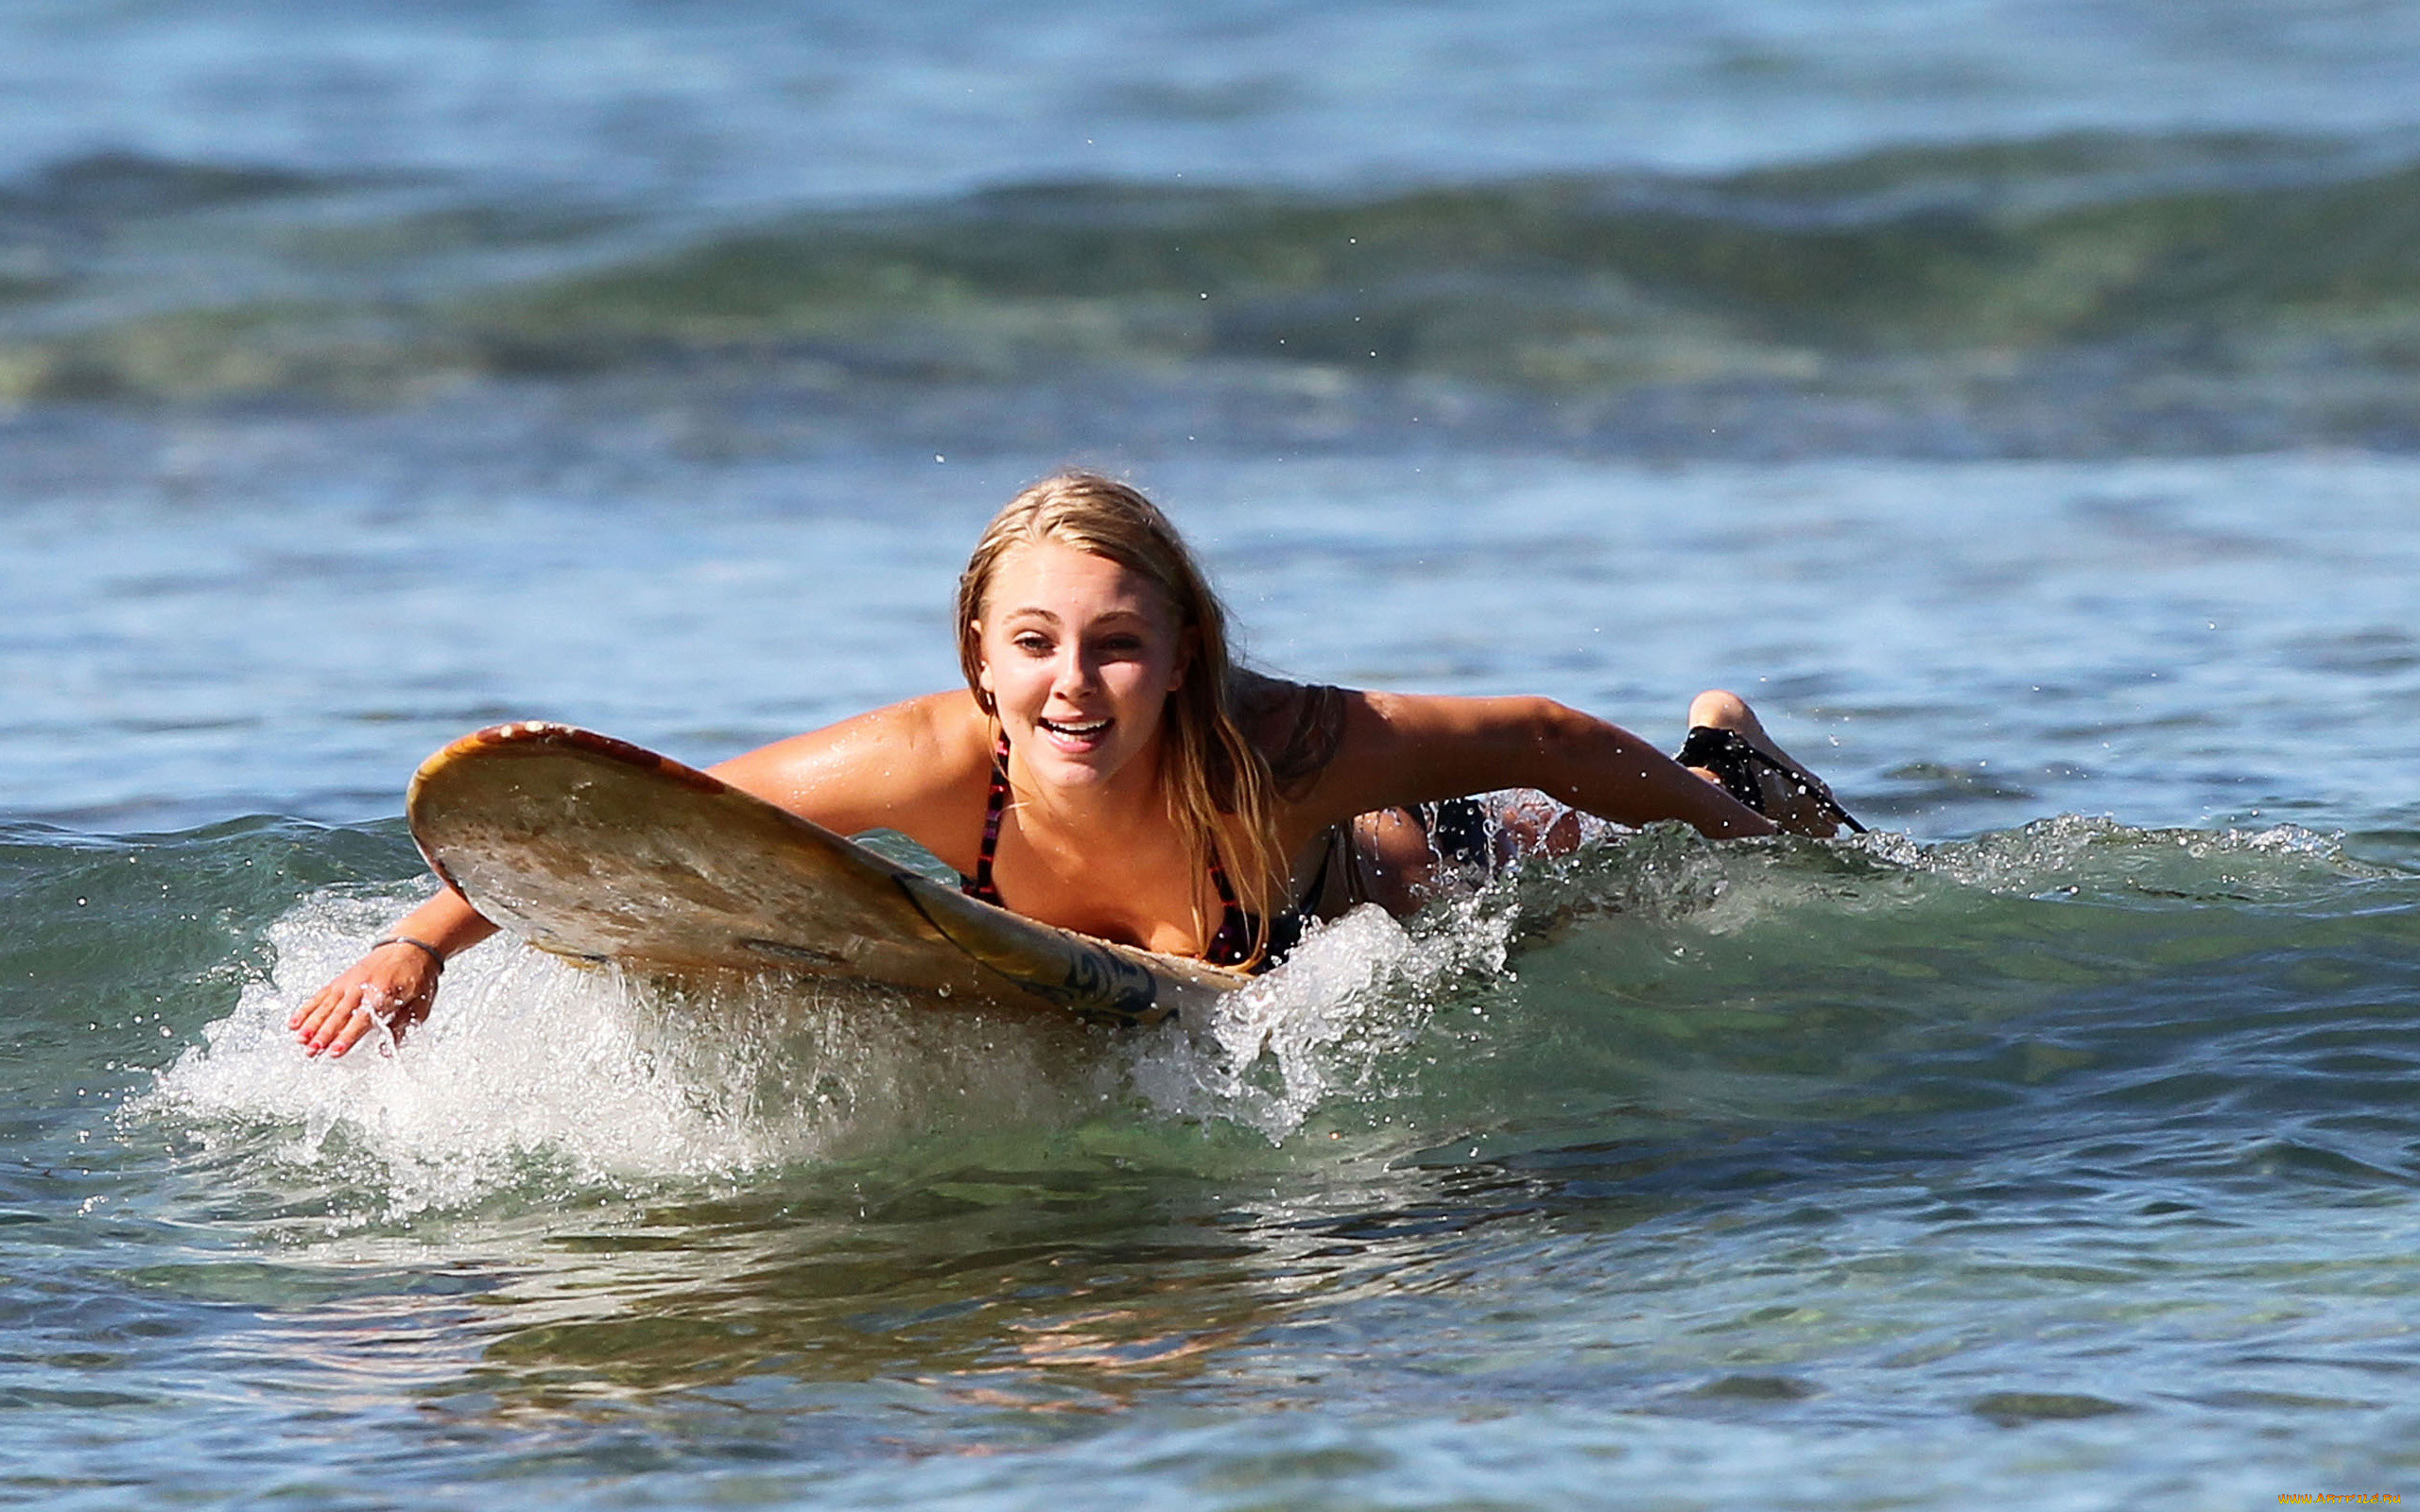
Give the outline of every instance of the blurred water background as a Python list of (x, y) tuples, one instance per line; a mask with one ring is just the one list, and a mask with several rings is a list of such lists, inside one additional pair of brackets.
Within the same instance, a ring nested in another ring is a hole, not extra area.
[[(2384, 0), (1335, 4), (266, 4), (21, 2), (0, 9), (0, 1500), (50, 1506), (1728, 1507), (2253, 1507), (2296, 1492), (2416, 1493), (2420, 986), (2420, 6)], [(1671, 744), (1691, 692), (1737, 686), (1877, 832), (1838, 844), (1617, 840), (1406, 923), (1355, 917), (1198, 1033), (1133, 1037), (758, 986), (666, 995), (496, 943), (456, 963), (438, 1019), (398, 1055), (307, 1064), (283, 1041), (284, 1014), (422, 889), (399, 795), (422, 754), (503, 717), (568, 718), (700, 762), (954, 679), (947, 595), (979, 524), (1024, 481), (1073, 462), (1142, 483), (1203, 546), (1262, 665), (1359, 686), (1551, 693)]]

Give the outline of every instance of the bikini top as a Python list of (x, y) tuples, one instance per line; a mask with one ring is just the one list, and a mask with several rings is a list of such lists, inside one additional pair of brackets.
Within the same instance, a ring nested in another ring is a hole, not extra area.
[[(1289, 907), (1272, 918), (1268, 933), (1268, 950), (1255, 960), (1255, 944), (1260, 934), (1259, 921), (1240, 905), (1214, 847), (1209, 861), (1210, 876), (1221, 905), (1221, 919), (1201, 957), (1212, 965), (1262, 971), (1298, 941), (1306, 923), (1299, 911)], [(976, 870), (971, 876), (961, 874), (961, 889), (966, 895), (998, 906), (1005, 906), (993, 877), (994, 855), (1011, 788), (1008, 767), (1009, 745), (1005, 732), (998, 739), (991, 775), (985, 823)]]

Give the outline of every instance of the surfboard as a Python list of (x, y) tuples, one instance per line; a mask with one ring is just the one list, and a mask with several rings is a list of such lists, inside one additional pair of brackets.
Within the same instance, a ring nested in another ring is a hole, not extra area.
[(946, 1003), (1046, 1009), (1119, 1024), (1150, 1024), (1198, 1010), (1248, 979), (1229, 970), (1076, 934), (982, 902), (842, 836), (671, 759), (608, 736), (559, 723), (511, 723), (475, 731), (435, 753), (414, 774), (406, 802), (410, 830), (432, 868), (487, 918), (544, 950), (577, 960), (670, 974), (732, 971), (881, 985)]

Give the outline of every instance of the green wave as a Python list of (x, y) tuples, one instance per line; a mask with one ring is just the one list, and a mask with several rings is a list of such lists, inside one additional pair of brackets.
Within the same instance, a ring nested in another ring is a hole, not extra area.
[[(937, 203), (806, 214), (625, 249), (620, 223), (505, 215), (411, 218), (289, 240), (290, 273), (271, 294), (66, 321), (56, 278), (44, 319), (19, 318), (0, 345), (0, 397), (149, 400), (288, 393), (380, 400), (480, 375), (556, 377), (708, 360), (831, 380), (1029, 382), (1079, 368), (1160, 369), (1191, 363), (1392, 378), (1421, 375), (1555, 393), (1713, 381), (1822, 385), (1913, 362), (1922, 374), (1972, 373), (2083, 352), (2117, 351), (2198, 373), (2288, 373), (2319, 367), (2400, 376), (2420, 363), (2420, 166), (2300, 141), (2083, 137), (1907, 150), (1726, 178), (1545, 177), (1345, 198), (1256, 188), (1168, 189), (1113, 183), (1019, 186)], [(302, 191), (283, 183), (236, 186), (282, 205)]]

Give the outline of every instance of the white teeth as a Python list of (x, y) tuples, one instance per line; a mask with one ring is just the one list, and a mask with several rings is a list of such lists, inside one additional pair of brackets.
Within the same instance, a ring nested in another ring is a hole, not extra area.
[(1057, 733), (1078, 737), (1096, 735), (1108, 728), (1110, 720), (1104, 719), (1080, 724), (1041, 719), (1037, 722), (1044, 728)]

